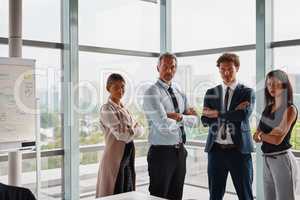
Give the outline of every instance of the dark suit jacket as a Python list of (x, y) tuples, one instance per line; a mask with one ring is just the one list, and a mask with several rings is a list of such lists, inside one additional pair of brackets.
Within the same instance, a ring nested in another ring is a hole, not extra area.
[[(222, 123), (230, 123), (234, 127), (233, 131), (231, 135), (233, 142), (238, 146), (240, 151), (244, 154), (250, 153), (254, 151), (250, 126), (249, 118), (253, 110), (255, 102), (255, 95), (253, 89), (249, 88), (242, 84), (238, 84), (235, 89), (231, 100), (229, 109), (226, 113), (223, 110), (222, 85), (219, 85), (213, 88), (207, 90), (204, 99), (204, 106), (219, 111), (221, 115), (217, 118), (208, 118), (204, 116), (201, 117), (201, 120), (204, 126), (209, 126), (209, 133), (207, 139), (205, 150), (206, 152), (210, 152), (217, 136), (218, 131)], [(245, 101), (250, 102), (250, 106), (243, 110), (234, 110), (240, 103)]]
[(0, 200), (36, 200), (36, 199), (30, 190), (25, 188), (12, 186), (6, 185), (0, 183)]

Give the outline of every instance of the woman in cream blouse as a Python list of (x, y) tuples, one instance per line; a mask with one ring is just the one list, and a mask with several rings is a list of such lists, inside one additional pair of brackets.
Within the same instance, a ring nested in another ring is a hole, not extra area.
[(122, 105), (121, 100), (125, 91), (125, 79), (119, 74), (111, 74), (108, 78), (106, 88), (110, 94), (108, 102), (103, 105), (100, 110), (100, 124), (105, 137), (105, 147), (101, 163), (99, 168), (96, 192), (96, 197), (101, 197), (126, 192), (135, 190), (135, 171), (134, 167), (135, 151), (133, 140), (133, 138), (142, 134), (143, 128), (135, 121), (133, 119), (131, 115), (126, 108)]

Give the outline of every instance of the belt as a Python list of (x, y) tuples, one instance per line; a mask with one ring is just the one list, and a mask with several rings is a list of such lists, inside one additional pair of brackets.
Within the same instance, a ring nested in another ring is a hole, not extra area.
[(264, 157), (269, 157), (270, 158), (277, 159), (276, 155), (277, 156), (282, 155), (289, 153), (286, 151), (282, 152), (269, 154), (263, 154)]
[(168, 145), (151, 145), (152, 148), (156, 148), (167, 149), (179, 149), (183, 147), (183, 143), (178, 143), (180, 144)]
[(233, 144), (224, 144), (214, 143), (214, 146), (219, 149), (224, 150), (230, 150), (237, 149), (237, 145)]

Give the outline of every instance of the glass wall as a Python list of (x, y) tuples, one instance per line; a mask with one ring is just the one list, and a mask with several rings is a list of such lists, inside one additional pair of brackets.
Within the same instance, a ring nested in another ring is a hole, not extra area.
[(8, 16), (9, 18), (8, 13), (8, 0), (4, 0), (6, 1), (1, 1), (0, 8), (0, 28), (1, 26), (0, 31), (0, 37), (8, 37), (8, 33), (9, 25), (8, 26), (9, 21)]
[[(141, 105), (142, 95), (147, 87), (151, 84), (153, 84), (157, 77), (156, 65), (157, 59), (153, 58), (130, 56), (126, 56), (105, 54), (84, 52), (80, 52), (79, 60), (80, 64), (79, 75), (80, 73), (80, 88), (79, 92), (80, 110), (80, 120), (81, 124), (80, 133), (81, 137), (80, 142), (82, 145), (99, 143), (103, 142), (103, 135), (99, 134), (99, 109), (108, 99), (108, 93), (106, 90), (106, 81), (108, 76), (113, 72), (120, 73), (126, 78), (126, 91), (123, 99), (123, 103), (132, 113), (139, 122), (144, 125), (146, 123)], [(93, 138), (94, 139), (89, 141), (89, 138)], [(146, 136), (143, 137), (145, 140)]]
[[(209, 54), (211, 55), (206, 55), (187, 57), (180, 57), (178, 61), (179, 62), (177, 76), (176, 74), (175, 80), (181, 87), (186, 93), (190, 103), (192, 106), (196, 107), (197, 111), (201, 114), (202, 110), (204, 96), (207, 89), (214, 87), (221, 83), (219, 71), (216, 65), (216, 61), (221, 54)], [(255, 89), (255, 80), (256, 76), (255, 63), (255, 51), (242, 51), (237, 53), (240, 58), (241, 64), (240, 69), (238, 72), (238, 81), (246, 85)], [(200, 125), (197, 129), (192, 130), (188, 135), (188, 138), (193, 139), (199, 139), (205, 141), (207, 136), (208, 130)], [(251, 127), (255, 130), (255, 113), (253, 113), (253, 117), (251, 119)]]
[[(23, 26), (23, 31), (22, 35), (24, 39), (35, 40), (46, 41), (61, 42), (61, 32), (60, 28), (61, 28), (60, 22), (61, 18), (61, 0), (45, 0), (41, 1), (31, 0), (27, 0), (23, 2), (23, 23), (22, 28)], [(8, 33), (9, 27), (8, 25), (9, 21), (9, 0), (2, 0), (0, 6), (0, 37), (8, 37)]]
[(23, 2), (23, 39), (35, 40), (46, 41), (57, 42), (61, 42), (61, 24), (60, 26), (61, 18), (61, 0), (45, 0), (41, 1), (33, 0), (27, 0)]
[[(23, 46), (22, 54), (24, 58), (32, 59), (36, 60), (36, 84), (37, 96), (40, 101), (40, 127), (41, 150), (43, 151), (43, 156), (41, 160), (41, 195), (40, 199), (62, 199), (62, 173), (63, 159), (61, 150), (62, 146), (62, 129), (61, 106), (61, 50), (59, 49)], [(47, 0), (42, 2), (34, 0), (27, 0), (23, 2), (23, 32), (22, 34), (24, 39), (52, 42), (61, 42), (61, 0)], [(35, 194), (37, 189), (36, 178), (36, 161), (34, 151), (23, 151), (22, 174), (22, 186), (31, 189)], [(0, 37), (8, 38), (8, 0), (3, 0), (0, 4)], [(8, 169), (7, 154), (1, 154), (0, 171), (0, 183), (8, 184)], [(8, 44), (0, 44), (0, 56), (8, 57)]]
[(8, 45), (1, 45), (0, 43), (0, 56), (3, 57), (7, 57), (8, 55)]
[[(195, 106), (200, 116), (202, 111), (203, 101), (206, 90), (215, 86), (221, 83), (220, 75), (217, 67), (216, 62), (221, 53), (213, 53), (208, 49), (220, 49), (224, 47), (242, 46), (244, 45), (255, 44), (255, 21), (256, 5), (255, 1), (251, 1), (241, 2), (237, 0), (233, 0), (221, 2), (216, 0), (203, 3), (203, 2), (194, 0), (186, 2), (178, 0), (172, 1), (172, 43), (173, 51), (177, 52), (180, 56), (178, 60), (178, 71), (175, 80), (182, 88), (186, 92), (191, 105)], [(186, 199), (193, 198), (198, 199), (200, 196), (204, 198), (209, 198), (208, 189), (207, 164), (207, 156), (203, 148), (191, 146), (188, 149), (189, 155), (187, 160), (188, 166), (185, 187), (187, 191), (184, 195)], [(238, 82), (242, 83), (256, 90), (256, 51), (250, 48), (242, 52), (236, 48), (230, 48), (222, 50), (233, 52), (239, 55), (241, 64), (238, 74)], [(188, 132), (188, 139), (205, 142), (207, 137), (208, 129), (201, 126), (193, 129)], [(227, 199), (236, 199), (234, 187), (230, 177), (229, 176), (225, 197)], [(254, 111), (250, 119), (252, 132), (254, 132), (256, 125), (256, 113)], [(253, 185), (254, 195), (256, 191), (256, 169), (253, 176), (255, 176)], [(184, 53), (187, 51), (194, 51), (192, 56)], [(253, 154), (254, 167), (256, 165), (255, 160), (255, 154)], [(196, 186), (196, 190), (191, 189)]]
[(300, 1), (296, 0), (287, 0), (283, 1), (279, 0), (273, 0), (274, 4), (274, 12), (273, 16), (274, 16), (273, 20), (274, 28), (274, 41), (279, 41), (296, 39), (300, 39), (300, 21), (295, 19), (299, 19), (300, 17), (299, 9), (300, 5)]
[[(78, 24), (79, 44), (87, 48), (83, 51), (79, 51), (79, 106), (75, 109), (79, 114), (80, 150), (80, 193), (81, 199), (93, 199), (95, 192), (96, 179), (99, 163), (104, 147), (103, 135), (99, 128), (99, 107), (107, 101), (108, 94), (105, 88), (107, 76), (113, 72), (121, 73), (126, 79), (126, 92), (124, 103), (140, 123), (148, 127), (141, 107), (143, 94), (146, 88), (155, 82), (158, 76), (156, 68), (157, 62), (157, 56), (160, 50), (160, 26), (160, 0), (156, 3), (144, 1), (120, 0), (78, 0), (79, 6)], [(254, 48), (245, 45), (255, 44), (256, 12), (256, 1), (247, 1), (231, 0), (223, 1), (213, 0), (204, 2), (195, 0), (184, 1), (178, 0), (171, 0), (171, 26), (172, 52), (178, 53), (178, 70), (174, 81), (187, 95), (190, 103), (201, 114), (204, 94), (208, 88), (215, 86), (221, 82), (215, 62), (221, 53), (211, 53), (210, 49), (229, 50), (240, 55), (241, 65), (237, 80), (255, 89), (261, 89), (256, 87), (256, 53)], [(62, 95), (61, 87), (62, 73), (62, 59), (60, 46), (53, 48), (57, 42), (61, 44), (61, 0), (25, 0), (23, 4), (23, 39), (46, 42), (46, 47), (39, 48), (36, 43), (23, 47), (23, 57), (36, 59), (37, 79), (37, 88), (41, 111), (41, 147), (43, 151), (41, 179), (42, 199), (63, 199), (63, 158), (62, 111), (61, 107)], [(273, 37), (273, 46), (277, 41), (300, 40), (300, 29), (297, 9), (300, 5), (299, 0), (274, 0)], [(298, 54), (300, 50), (300, 44), (296, 41), (294, 46), (288, 46), (284, 42), (282, 47), (273, 48), (274, 68), (285, 70), (289, 75), (293, 84), (295, 104), (300, 108), (300, 70)], [(202, 146), (188, 146), (189, 151), (185, 198), (199, 198), (190, 192), (191, 187), (195, 187), (204, 194), (208, 194), (207, 187), (206, 163), (207, 159)], [(138, 191), (148, 192), (148, 178), (146, 157), (147, 151), (147, 128), (145, 134), (136, 141), (137, 147), (136, 164)], [(30, 188), (33, 192), (36, 188), (35, 175), (36, 166), (34, 157), (26, 152), (23, 161), (23, 186)], [(8, 0), (3, 0), (0, 5), (0, 37), (8, 38)], [(188, 139), (203, 143), (207, 135), (207, 129), (201, 126), (188, 130)], [(0, 182), (7, 183), (7, 156), (0, 154)], [(300, 149), (300, 125), (298, 121), (292, 136), (293, 148)], [(0, 45), (0, 56), (8, 56), (8, 46), (2, 41)], [(236, 198), (232, 184), (230, 180), (226, 198)], [(257, 113), (253, 113), (251, 120), (252, 132), (255, 128), (255, 118)], [(186, 56), (183, 52), (195, 50), (194, 54)], [(233, 46), (245, 46), (244, 52)]]
[[(274, 68), (276, 69), (280, 69), (288, 73), (293, 88), (294, 96), (294, 102), (298, 109), (300, 108), (300, 59), (298, 55), (298, 53), (300, 50), (300, 46), (292, 46), (294, 47), (289, 47), (275, 48), (274, 51)], [(300, 148), (300, 120), (298, 117), (298, 121), (294, 127), (291, 139), (294, 150), (295, 149), (299, 150)]]
[[(273, 40), (276, 44), (276, 41), (281, 41), (283, 42), (289, 40), (300, 40), (300, 24), (299, 20), (294, 20), (300, 15), (298, 9), (300, 6), (300, 2), (296, 0), (288, 0), (286, 1), (274, 0), (274, 20), (273, 18), (274, 29)], [(294, 97), (294, 102), (298, 109), (300, 108), (300, 60), (298, 54), (300, 50), (300, 43), (296, 43), (291, 46), (291, 45), (274, 48), (273, 51), (274, 64), (273, 68), (283, 70), (288, 73), (291, 82), (293, 87)], [(300, 148), (300, 127), (299, 116), (298, 121), (294, 127), (291, 140), (292, 140), (293, 148), (299, 150)]]
[(97, 46), (131, 50), (150, 51), (159, 52), (159, 38), (160, 34), (159, 23), (159, 3), (151, 3), (144, 1), (120, 0), (103, 0), (105, 1), (91, 0), (87, 1), (83, 0), (79, 0), (79, 44), (84, 45)]
[(195, 0), (184, 1), (180, 0), (172, 0), (172, 46), (174, 52), (195, 50), (215, 48), (240, 45), (251, 44), (255, 44), (255, 1), (249, 1), (229, 0), (225, 1), (211, 0), (206, 2)]
[[(60, 50), (47, 49), (43, 48), (23, 47), (23, 57), (36, 60), (36, 75), (37, 96), (40, 100), (41, 119), (40, 120), (41, 130), (40, 128), (41, 147), (42, 151), (47, 151), (59, 148), (62, 148), (61, 114), (60, 101), (61, 103), (61, 84), (60, 82), (61, 76)], [(62, 187), (61, 180), (62, 160), (62, 156), (50, 156), (42, 158), (42, 169), (41, 176), (43, 199), (47, 199), (51, 197), (51, 195), (57, 195), (61, 198)], [(31, 189), (34, 193), (36, 189), (36, 159), (32, 158), (23, 160), (22, 179), (22, 185)], [(0, 182), (7, 184), (8, 176), (7, 178), (8, 172), (7, 163), (3, 162), (1, 166)], [(1, 52), (0, 56), (6, 56), (3, 51), (7, 52), (8, 50), (7, 46), (0, 45)]]
[[(104, 135), (100, 129), (99, 120), (99, 109), (108, 99), (108, 93), (106, 90), (106, 82), (108, 75), (114, 72), (120, 73), (125, 77), (126, 81), (125, 95), (123, 99), (123, 103), (129, 110), (137, 121), (145, 127), (148, 127), (141, 105), (143, 94), (146, 88), (155, 81), (157, 77), (156, 64), (157, 60), (156, 58), (129, 56), (116, 55), (87, 52), (80, 52), (79, 57), (79, 74), (80, 82), (79, 97), (80, 107), (79, 111), (80, 129), (80, 145), (83, 147), (96, 144), (102, 146), (104, 141)], [(95, 192), (96, 178), (101, 157), (102, 151), (91, 152), (85, 152), (81, 153), (80, 162), (80, 185), (82, 198), (84, 198), (86, 194)], [(140, 167), (136, 168), (139, 174), (137, 181), (137, 184), (146, 182), (144, 179), (148, 179), (146, 168), (146, 162), (145, 158), (147, 150), (147, 145), (136, 149), (137, 163), (140, 163)], [(145, 133), (136, 140), (143, 140), (147, 139), (147, 129), (145, 128)]]
[[(93, 145), (97, 145), (97, 151), (82, 152), (80, 156), (80, 193), (81, 199), (85, 199), (92, 198), (95, 194), (96, 178), (103, 148), (104, 136), (100, 130), (99, 119), (99, 109), (108, 99), (108, 93), (106, 90), (106, 80), (109, 75), (114, 72), (122, 74), (126, 80), (126, 91), (123, 99), (123, 103), (129, 110), (137, 121), (147, 128), (147, 125), (141, 105), (144, 92), (149, 85), (154, 83), (158, 76), (156, 68), (157, 62), (157, 58), (147, 52), (158, 52), (160, 47), (160, 23), (159, 14), (160, 10), (159, 3), (154, 3), (143, 1), (131, 1), (127, 0), (123, 1), (112, 0), (98, 1), (93, 0), (88, 2), (79, 0), (79, 44), (84, 45), (93, 46), (99, 48), (103, 53), (96, 52), (92, 50), (79, 52), (79, 106), (80, 142), (81, 148), (93, 148)], [(148, 182), (148, 178), (145, 158), (147, 150), (147, 144), (143, 142), (141, 146), (137, 146), (136, 151), (136, 156), (137, 184), (144, 184)], [(145, 127), (145, 133), (138, 140), (142, 141), (147, 139), (147, 130)], [(133, 51), (138, 51), (149, 55), (147, 58), (139, 55)]]

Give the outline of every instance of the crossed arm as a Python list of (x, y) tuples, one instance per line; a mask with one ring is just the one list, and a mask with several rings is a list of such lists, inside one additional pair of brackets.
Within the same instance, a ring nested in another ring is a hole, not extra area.
[(167, 117), (175, 120), (178, 122), (184, 120), (186, 114), (186, 116), (188, 115), (193, 116), (197, 116), (197, 114), (195, 110), (193, 109), (195, 108), (190, 107), (188, 108), (187, 108), (185, 112), (182, 114), (173, 112), (167, 113)]
[(267, 134), (262, 131), (258, 128), (257, 129), (253, 137), (253, 138), (257, 143), (262, 141), (266, 142), (270, 144), (278, 145), (282, 143), (283, 140), (289, 131), (291, 127), (297, 116), (297, 111), (295, 107), (293, 106), (289, 106), (284, 113), (283, 117), (279, 125), (280, 126), (275, 127), (271, 132)]
[(184, 111), (182, 114), (180, 113), (173, 112), (167, 113), (168, 118), (170, 118), (176, 120), (177, 122), (181, 122), (184, 125), (190, 127), (192, 127), (198, 124), (199, 122), (198, 116), (194, 108), (190, 107), (188, 104), (186, 96), (183, 94), (181, 94), (184, 100)]
[(207, 126), (212, 124), (213, 123), (217, 122), (218, 118), (223, 119), (230, 121), (242, 121), (249, 117), (252, 112), (254, 106), (255, 100), (255, 96), (253, 91), (249, 89), (249, 91), (244, 101), (243, 101), (233, 110), (229, 111), (221, 112), (215, 109), (212, 109), (209, 103), (208, 93), (206, 93), (204, 100), (203, 112), (202, 115), (201, 120), (204, 126)]
[(183, 114), (172, 112), (167, 113), (165, 109), (160, 101), (160, 95), (159, 90), (158, 92), (156, 88), (151, 88), (150, 90), (146, 91), (144, 98), (144, 102), (143, 106), (145, 113), (149, 119), (153, 122), (153, 124), (159, 128), (164, 132), (171, 133), (173, 129), (178, 129), (179, 124), (182, 123), (187, 126), (191, 126), (190, 127), (194, 126), (198, 119), (197, 115), (194, 109), (186, 107), (185, 111)]

